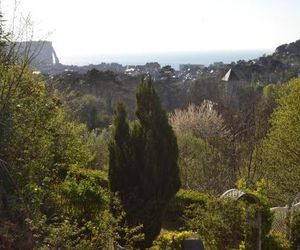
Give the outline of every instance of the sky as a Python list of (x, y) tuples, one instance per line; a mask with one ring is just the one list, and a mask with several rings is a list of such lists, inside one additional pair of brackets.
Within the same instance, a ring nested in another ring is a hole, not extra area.
[[(300, 0), (83, 0), (17, 0), (17, 16), (25, 17), (30, 14), (34, 31), (35, 39), (44, 39), (51, 40), (60, 57), (77, 56), (89, 56), (97, 54), (134, 54), (167, 52), (204, 51), (274, 49), (279, 45), (300, 39)], [(0, 0), (2, 10), (6, 19), (11, 20), (13, 0)]]

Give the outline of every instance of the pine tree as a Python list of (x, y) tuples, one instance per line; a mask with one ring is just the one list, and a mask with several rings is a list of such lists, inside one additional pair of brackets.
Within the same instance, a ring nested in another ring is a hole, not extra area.
[(137, 108), (136, 115), (139, 120), (140, 126), (139, 133), (144, 142), (143, 155), (143, 161), (140, 167), (144, 174), (142, 177), (146, 179), (143, 182), (143, 187), (146, 194), (153, 199), (160, 200), (167, 200), (176, 193), (180, 185), (177, 162), (178, 156), (178, 150), (176, 137), (171, 127), (168, 122), (167, 114), (162, 108), (159, 98), (153, 86), (150, 78), (147, 78), (144, 83), (141, 84), (136, 95), (137, 103)]
[(109, 149), (109, 172), (110, 188), (112, 192), (119, 192), (122, 198), (128, 192), (126, 182), (126, 178), (124, 178), (124, 174), (128, 171), (130, 162), (128, 158), (130, 143), (129, 126), (127, 120), (127, 116), (126, 111), (123, 104), (120, 101), (116, 106), (114, 112), (113, 130), (112, 133), (113, 140), (110, 142)]
[(115, 115), (113, 127), (113, 139), (110, 145), (110, 167), (109, 174), (111, 186), (111, 191), (119, 193), (122, 203), (127, 215), (127, 221), (129, 225), (134, 226), (142, 224), (145, 240), (137, 247), (143, 249), (150, 246), (159, 233), (161, 228), (161, 224), (165, 209), (169, 201), (179, 189), (180, 185), (179, 172), (177, 163), (178, 155), (177, 141), (174, 133), (168, 122), (167, 114), (162, 108), (158, 95), (155, 91), (150, 78), (147, 78), (139, 87), (136, 95), (137, 105), (136, 115), (139, 120), (133, 124), (132, 129), (129, 129), (123, 107), (118, 104)]
[(168, 202), (175, 194), (179, 189), (180, 185), (178, 164), (177, 166), (178, 152), (177, 141), (174, 133), (168, 122), (167, 114), (162, 108), (159, 98), (151, 82), (151, 78), (147, 78), (140, 86), (136, 94), (137, 104), (137, 108), (136, 115), (140, 123), (139, 133), (144, 142), (143, 157), (140, 163), (139, 168), (142, 173), (140, 182), (142, 191), (142, 198), (145, 203), (145, 214), (143, 221), (145, 236), (145, 245), (148, 247), (159, 233), (161, 228), (161, 222), (164, 209)]

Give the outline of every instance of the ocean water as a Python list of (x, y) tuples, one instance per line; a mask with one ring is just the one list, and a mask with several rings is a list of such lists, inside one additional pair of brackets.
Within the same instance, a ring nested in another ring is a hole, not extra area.
[(267, 50), (254, 50), (232, 51), (217, 51), (195, 52), (154, 53), (142, 54), (123, 54), (105, 55), (83, 56), (75, 56), (71, 57), (61, 58), (61, 62), (64, 64), (73, 65), (79, 65), (79, 66), (92, 64), (109, 63), (118, 63), (124, 65), (143, 65), (148, 62), (158, 62), (163, 66), (167, 65), (171, 65), (173, 68), (178, 69), (180, 64), (202, 64), (207, 66), (215, 62), (219, 62), (230, 63), (234, 61), (243, 60), (248, 60), (257, 58), (265, 54), (269, 54), (273, 51), (265, 49)]

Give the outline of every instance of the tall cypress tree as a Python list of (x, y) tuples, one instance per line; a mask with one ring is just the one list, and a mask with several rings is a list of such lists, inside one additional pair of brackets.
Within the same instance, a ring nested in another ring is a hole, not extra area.
[(126, 185), (129, 180), (123, 177), (129, 169), (130, 162), (128, 157), (130, 144), (129, 126), (127, 120), (127, 115), (124, 106), (121, 102), (118, 102), (115, 108), (114, 113), (113, 128), (112, 135), (113, 139), (110, 141), (109, 148), (109, 172), (110, 188), (112, 192), (119, 192), (121, 198), (126, 195), (128, 186)]
[(142, 218), (145, 232), (145, 246), (148, 247), (159, 233), (161, 228), (161, 223), (166, 205), (179, 189), (180, 186), (179, 171), (177, 163), (178, 153), (177, 141), (174, 133), (168, 122), (168, 118), (166, 113), (162, 108), (159, 98), (152, 84), (151, 78), (147, 77), (140, 86), (136, 94), (137, 106), (136, 115), (140, 123), (139, 136), (144, 141), (143, 156), (138, 167), (141, 172), (140, 189), (142, 193), (141, 197), (145, 204), (145, 216)]
[(134, 226), (142, 224), (145, 237), (144, 242), (137, 247), (142, 249), (149, 247), (160, 232), (162, 219), (165, 208), (170, 200), (180, 188), (179, 170), (177, 164), (178, 152), (177, 141), (174, 133), (168, 122), (167, 114), (162, 108), (159, 98), (152, 84), (151, 78), (147, 77), (139, 87), (136, 95), (137, 105), (137, 109), (136, 114), (138, 121), (134, 123), (131, 130), (130, 130), (126, 121), (118, 104), (115, 115), (113, 133), (113, 139), (110, 145), (110, 170), (109, 175), (112, 191), (119, 192), (122, 203), (127, 214), (127, 220), (130, 226)]

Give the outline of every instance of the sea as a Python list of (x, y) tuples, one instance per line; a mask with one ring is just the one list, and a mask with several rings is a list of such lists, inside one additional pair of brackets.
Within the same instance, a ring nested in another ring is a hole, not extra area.
[(149, 62), (158, 62), (161, 66), (170, 65), (175, 69), (178, 70), (180, 64), (201, 64), (207, 66), (216, 62), (220, 62), (227, 63), (236, 62), (240, 60), (248, 60), (255, 59), (264, 55), (272, 54), (272, 50), (264, 49), (266, 50), (247, 50), (225, 51), (216, 51), (194, 52), (179, 52), (157, 53), (129, 54), (108, 54), (88, 56), (73, 56), (69, 57), (61, 58), (61, 63), (69, 65), (76, 65), (80, 66), (93, 64), (110, 63), (118, 63), (124, 65), (143, 65)]

